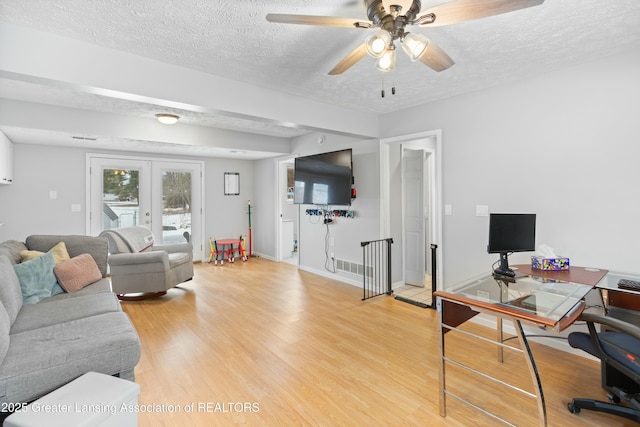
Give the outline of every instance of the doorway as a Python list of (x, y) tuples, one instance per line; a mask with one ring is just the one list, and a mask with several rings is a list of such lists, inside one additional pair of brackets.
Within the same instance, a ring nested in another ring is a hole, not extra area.
[(89, 172), (88, 199), (89, 203), (87, 227), (91, 235), (97, 235), (104, 230), (109, 229), (142, 225), (150, 229), (156, 240), (156, 244), (164, 244), (188, 241), (193, 244), (193, 257), (197, 260), (203, 260), (202, 218), (203, 214), (202, 203), (203, 197), (202, 174), (203, 166), (202, 162), (193, 162), (159, 159), (147, 159), (119, 156), (87, 155), (87, 162)]
[(403, 236), (404, 284), (417, 287), (431, 286), (429, 271), (430, 271), (427, 253), (427, 243), (430, 239), (429, 232), (429, 222), (431, 206), (427, 189), (429, 188), (427, 163), (428, 155), (423, 148), (402, 145), (402, 188), (403, 202), (402, 206)]
[(294, 186), (294, 157), (284, 158), (278, 161), (278, 179), (277, 204), (278, 208), (277, 239), (277, 260), (286, 262), (296, 266), (299, 266), (299, 225), (299, 205), (293, 204)]
[(443, 284), (442, 257), (437, 257), (436, 266), (431, 266), (431, 243), (441, 247), (442, 235), (442, 224), (441, 211), (442, 201), (441, 178), (441, 132), (438, 130), (382, 140), (380, 149), (381, 191), (381, 235), (385, 237), (400, 237), (400, 247), (395, 249), (398, 256), (394, 256), (394, 271), (393, 284), (394, 290), (407, 285), (413, 288), (422, 288), (431, 296), (431, 276), (435, 273), (437, 284)]

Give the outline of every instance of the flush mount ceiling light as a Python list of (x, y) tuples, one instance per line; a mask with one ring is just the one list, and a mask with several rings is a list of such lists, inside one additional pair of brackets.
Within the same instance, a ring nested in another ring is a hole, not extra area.
[(164, 113), (159, 113), (155, 115), (155, 116), (159, 122), (163, 123), (164, 124), (168, 124), (168, 125), (177, 123), (180, 117), (176, 115), (172, 114)]
[(435, 71), (440, 72), (454, 65), (453, 61), (446, 52), (422, 35), (406, 32), (408, 26), (430, 27), (442, 26), (484, 18), (540, 5), (545, 0), (453, 0), (430, 6), (422, 10), (422, 0), (403, 1), (404, 6), (396, 4), (385, 5), (389, 1), (381, 0), (363, 0), (368, 20), (325, 16), (299, 15), (276, 13), (267, 14), (266, 19), (270, 22), (277, 23), (352, 28), (375, 31), (328, 72), (331, 76), (341, 74), (368, 55), (376, 58), (376, 67), (382, 71), (392, 71), (395, 67), (395, 49), (394, 42), (398, 41), (407, 55), (414, 61), (419, 61)]

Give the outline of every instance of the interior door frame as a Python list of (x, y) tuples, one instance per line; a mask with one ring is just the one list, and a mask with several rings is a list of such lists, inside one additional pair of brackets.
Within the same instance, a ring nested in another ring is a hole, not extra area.
[(391, 172), (390, 167), (390, 149), (404, 144), (422, 148), (430, 154), (432, 164), (429, 168), (429, 178), (432, 215), (430, 227), (431, 243), (438, 245), (437, 265), (435, 267), (435, 277), (439, 289), (442, 289), (444, 282), (442, 240), (442, 136), (441, 129), (381, 139), (380, 143), (380, 237), (390, 237), (391, 229), (391, 209), (390, 196), (391, 192), (390, 185)]
[[(91, 219), (91, 215), (95, 208), (92, 204), (92, 191), (91, 168), (93, 159), (109, 159), (114, 160), (114, 164), (119, 164), (116, 162), (132, 162), (129, 164), (136, 164), (136, 162), (143, 162), (148, 165), (150, 184), (152, 187), (153, 165), (154, 161), (158, 164), (187, 164), (198, 165), (200, 169), (200, 176), (195, 176), (195, 180), (199, 181), (199, 185), (192, 183), (192, 189), (198, 193), (200, 201), (192, 206), (192, 213), (196, 208), (200, 215), (199, 224), (192, 224), (192, 236), (195, 236), (198, 240), (192, 239), (192, 241), (199, 242), (194, 245), (194, 260), (203, 260), (208, 256), (208, 252), (205, 247), (207, 245), (204, 237), (205, 199), (204, 162), (197, 160), (166, 158), (159, 158), (132, 156), (117, 154), (95, 153), (86, 153), (86, 196), (86, 203), (89, 209), (86, 209), (85, 228), (85, 234), (90, 235), (95, 234), (92, 228)], [(148, 191), (151, 196), (154, 189), (149, 187)], [(96, 210), (101, 213), (101, 208)], [(150, 210), (154, 206), (149, 206)], [(200, 247), (195, 247), (199, 244)]]

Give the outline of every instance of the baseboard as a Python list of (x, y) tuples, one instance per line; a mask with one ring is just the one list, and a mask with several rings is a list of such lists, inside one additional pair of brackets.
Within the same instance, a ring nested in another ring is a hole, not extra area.
[(300, 265), (298, 269), (305, 271), (327, 278), (342, 282), (353, 286), (360, 287), (363, 285), (361, 281), (356, 281), (332, 272), (319, 270)]
[(253, 255), (254, 256), (260, 257), (270, 261), (277, 262), (277, 260), (273, 257), (272, 256), (260, 253), (254, 252)]

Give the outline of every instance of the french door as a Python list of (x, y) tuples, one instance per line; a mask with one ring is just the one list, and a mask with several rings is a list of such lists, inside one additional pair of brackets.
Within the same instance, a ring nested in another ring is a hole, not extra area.
[(199, 260), (203, 258), (202, 217), (202, 163), (159, 159), (153, 160), (114, 156), (89, 155), (88, 160), (90, 181), (89, 186), (89, 215), (88, 222), (91, 235), (98, 235), (102, 230), (140, 225), (151, 229), (157, 244), (163, 244), (190, 241), (194, 248), (194, 259)]

